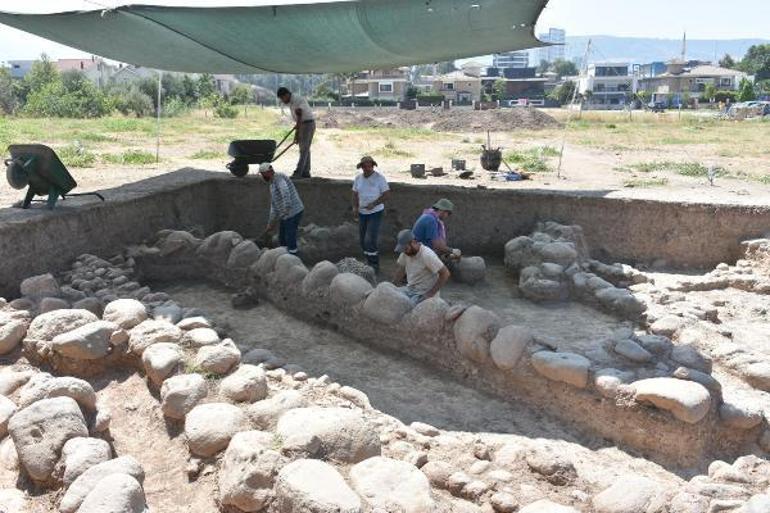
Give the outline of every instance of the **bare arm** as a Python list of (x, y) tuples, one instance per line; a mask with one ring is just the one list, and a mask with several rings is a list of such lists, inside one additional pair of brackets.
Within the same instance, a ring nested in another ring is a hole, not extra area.
[(450, 272), (446, 266), (445, 266), (439, 271), (439, 275), (438, 279), (434, 285), (423, 297), (425, 299), (435, 296), (438, 292), (448, 280), (450, 276)]
[(405, 267), (399, 265), (396, 270), (394, 277), (393, 282), (395, 285), (399, 286), (404, 283), (404, 281), (406, 277)]
[(390, 190), (383, 192), (377, 199), (367, 205), (364, 206), (365, 209), (370, 210), (376, 206), (387, 201), (390, 195)]
[(358, 214), (359, 210), (359, 196), (357, 192), (358, 191), (352, 190), (352, 194), (351, 202), (353, 215), (355, 218)]
[(451, 248), (448, 247), (446, 240), (442, 239), (434, 239), (432, 242), (432, 248), (437, 254), (442, 255), (447, 254), (451, 252)]

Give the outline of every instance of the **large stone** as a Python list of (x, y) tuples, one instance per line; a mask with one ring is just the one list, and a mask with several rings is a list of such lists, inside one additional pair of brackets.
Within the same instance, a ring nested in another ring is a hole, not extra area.
[(244, 240), (234, 247), (230, 253), (226, 264), (229, 269), (246, 269), (258, 261), (260, 254), (260, 248), (253, 242), (248, 240)]
[(748, 401), (740, 403), (735, 403), (726, 401), (720, 405), (719, 410), (720, 419), (728, 426), (732, 428), (746, 430), (751, 429), (761, 424), (763, 417), (761, 409)]
[(400, 321), (402, 317), (412, 309), (412, 304), (408, 297), (402, 293), (391, 283), (384, 282), (378, 285), (371, 294), (366, 297), (363, 309), (365, 315), (371, 319), (377, 322), (388, 325), (394, 324)]
[(641, 476), (626, 476), (616, 480), (611, 486), (595, 496), (593, 502), (596, 513), (653, 513), (649, 508), (661, 491), (661, 487), (656, 482)]
[(111, 346), (110, 341), (112, 335), (118, 328), (117, 324), (107, 321), (96, 321), (57, 336), (52, 340), (52, 348), (56, 352), (70, 358), (82, 360), (93, 360), (101, 358), (108, 354)]
[(196, 406), (185, 416), (185, 433), (190, 451), (195, 455), (205, 457), (210, 457), (226, 448), (235, 433), (249, 429), (246, 415), (236, 406), (224, 403), (208, 403)]
[(181, 306), (171, 300), (167, 302), (157, 306), (152, 309), (152, 315), (153, 319), (166, 321), (176, 325), (182, 318), (183, 310)]
[(305, 267), (302, 261), (297, 255), (291, 254), (285, 254), (277, 257), (274, 268), (274, 273), (278, 276), (284, 276), (288, 273), (291, 268), (298, 266)]
[(500, 320), (498, 316), (489, 311), (474, 305), (465, 310), (455, 323), (453, 330), (458, 351), (467, 358), (478, 363), (485, 363), (489, 357), (489, 348), (490, 342), (497, 334), (500, 324)]
[(166, 378), (177, 372), (182, 360), (182, 350), (177, 344), (171, 343), (158, 343), (152, 345), (145, 350), (142, 355), (142, 360), (145, 372), (150, 381), (157, 386), (160, 386)]
[(143, 489), (140, 483), (130, 475), (124, 474), (112, 474), (102, 479), (88, 495), (82, 503), (76, 513), (145, 513), (149, 511), (146, 507)]
[(231, 339), (226, 339), (218, 344), (201, 347), (195, 357), (195, 366), (203, 371), (215, 374), (225, 374), (240, 362), (241, 353)]
[(196, 406), (199, 401), (206, 397), (208, 389), (205, 379), (198, 373), (173, 376), (163, 381), (161, 388), (161, 409), (164, 415), (172, 419), (181, 419)]
[(430, 513), (434, 511), (435, 505), (431, 492), (430, 484), (426, 476), (412, 464), (403, 461), (382, 457), (373, 457), (356, 464), (350, 471), (350, 479), (354, 490), (373, 508), (395, 508), (404, 513)]
[(16, 319), (6, 316), (0, 313), (0, 355), (8, 354), (14, 350), (21, 342), (24, 338), (27, 332), (27, 322), (21, 319)]
[(122, 456), (93, 466), (76, 478), (66, 491), (59, 505), (59, 513), (82, 513), (79, 509), (85, 500), (104, 478), (114, 475), (128, 475), (141, 484), (144, 480), (144, 470), (136, 459), (130, 456)]
[(222, 231), (213, 234), (206, 238), (198, 247), (196, 253), (198, 256), (212, 263), (224, 266), (228, 261), (230, 255), (234, 248), (240, 244), (243, 240), (242, 236), (236, 232), (232, 231)]
[(134, 299), (118, 299), (106, 305), (102, 316), (104, 320), (112, 322), (125, 329), (131, 329), (149, 318), (145, 305)]
[(44, 297), (55, 297), (59, 295), (61, 291), (58, 283), (51, 273), (44, 274), (30, 277), (22, 281), (20, 285), (20, 291), (22, 296), (40, 300)]
[(235, 372), (223, 379), (220, 385), (220, 393), (225, 397), (233, 401), (244, 402), (252, 402), (263, 399), (267, 396), (268, 388), (264, 370), (258, 366), (245, 364), (240, 366)]
[(201, 327), (197, 328), (191, 329), (185, 333), (182, 340), (182, 344), (194, 347), (202, 347), (204, 346), (218, 344), (221, 340), (219, 336), (215, 330), (209, 327)]
[(652, 358), (652, 354), (631, 339), (624, 339), (616, 342), (613, 349), (618, 354), (634, 362), (643, 363), (650, 361)]
[(96, 406), (96, 395), (94, 389), (87, 381), (77, 378), (67, 376), (61, 377), (54, 377), (47, 373), (37, 373), (19, 390), (19, 404), (24, 407), (43, 399), (58, 397), (70, 397), (85, 409), (93, 411)]
[(533, 338), (532, 333), (525, 327), (521, 326), (509, 325), (500, 329), (490, 345), (490, 354), (495, 365), (499, 368), (505, 370), (511, 370), (516, 366), (528, 345), (532, 342)]
[(39, 305), (39, 309), (40, 313), (44, 313), (56, 310), (65, 309), (70, 307), (69, 303), (65, 300), (60, 298), (52, 297), (45, 297), (40, 301)]
[(417, 332), (422, 333), (428, 333), (440, 335), (446, 322), (446, 318), (449, 307), (448, 303), (440, 297), (435, 296), (421, 302), (410, 311), (406, 316), (409, 326)]
[(244, 431), (238, 433), (231, 439), (222, 459), (222, 467), (219, 473), (219, 491), (220, 503), (225, 506), (232, 506), (243, 512), (254, 512), (261, 511), (271, 503), (274, 497), (273, 488), (276, 476), (285, 462), (281, 455), (273, 449), (273, 437), (270, 433), (259, 431)]
[(320, 445), (314, 455), (319, 458), (330, 459), (345, 463), (355, 463), (380, 454), (380, 440), (373, 426), (369, 424), (359, 411), (342, 408), (309, 407), (289, 410), (280, 417), (277, 426), (277, 432), (288, 444), (291, 439), (311, 441), (314, 436), (320, 441)]
[(176, 323), (177, 327), (178, 327), (184, 331), (188, 331), (199, 328), (211, 328), (211, 323), (205, 317), (199, 316), (185, 318)]
[(279, 472), (276, 482), (276, 497), (278, 510), (282, 513), (358, 513), (362, 511), (361, 500), (347, 484), (342, 476), (329, 464), (316, 460), (301, 459), (287, 465)]
[(635, 393), (635, 399), (640, 402), (649, 403), (663, 410), (671, 412), (674, 417), (687, 423), (694, 424), (703, 419), (708, 413), (711, 403), (711, 397), (707, 389), (698, 383), (671, 378), (651, 378), (635, 382), (631, 385)]
[(45, 481), (49, 479), (60, 456), (60, 452), (66, 441), (72, 438), (89, 436), (85, 420), (76, 402), (67, 396), (40, 400), (18, 412), (8, 422), (8, 430), (17, 450), (20, 462), (31, 478), (36, 481)]
[(486, 265), (484, 259), (478, 256), (471, 257), (462, 257), (459, 262), (456, 263), (453, 270), (453, 276), (462, 283), (469, 284), (475, 284), (484, 280), (486, 271)]
[(38, 316), (31, 322), (26, 335), (27, 340), (38, 342), (45, 341), (51, 341), (57, 336), (85, 325), (100, 320), (93, 313), (85, 310), (63, 309), (65, 310), (57, 310), (42, 314)]
[(585, 388), (588, 383), (588, 376), (591, 363), (588, 359), (581, 355), (570, 353), (561, 353), (546, 351), (540, 351), (534, 354), (531, 361), (533, 366), (538, 373), (551, 380), (557, 381), (569, 384), (578, 388)]
[(667, 315), (657, 320), (650, 326), (650, 330), (653, 334), (668, 337), (672, 336), (687, 324), (687, 321), (682, 317), (671, 315)]
[(292, 409), (305, 407), (309, 404), (307, 399), (298, 390), (284, 390), (269, 398), (256, 402), (249, 407), (248, 413), (253, 424), (260, 429), (271, 430), (275, 428), (280, 417), (286, 412)]
[(187, 231), (172, 231), (159, 241), (158, 246), (160, 250), (160, 255), (164, 257), (179, 252), (193, 250), (199, 245), (201, 241)]
[(766, 513), (770, 511), (770, 489), (767, 494), (759, 494), (752, 497), (741, 507), (734, 512), (736, 513)]
[(4, 438), (7, 434), (8, 430), (8, 423), (10, 419), (17, 411), (17, 407), (15, 403), (3, 395), (0, 395), (0, 439)]
[(154, 344), (163, 342), (170, 343), (179, 343), (183, 335), (181, 330), (173, 324), (162, 320), (145, 320), (130, 330), (129, 337), (129, 348), (131, 352), (139, 356), (149, 347)]
[(336, 266), (331, 262), (325, 260), (317, 263), (304, 278), (302, 284), (302, 291), (305, 296), (318, 291), (326, 290), (330, 285), (335, 276), (339, 273)]
[(341, 273), (334, 277), (330, 285), (330, 296), (335, 304), (342, 306), (353, 306), (363, 301), (373, 288), (369, 282), (360, 276), (350, 273)]
[(541, 499), (522, 508), (518, 513), (581, 513), (577, 509), (559, 504), (546, 499)]
[(28, 382), (30, 378), (37, 373), (34, 371), (17, 371), (7, 370), (4, 372), (0, 372), (0, 395), (9, 396), (19, 388)]
[(262, 252), (258, 260), (251, 268), (252, 272), (259, 276), (263, 277), (274, 271), (275, 265), (279, 256), (289, 253), (285, 247), (277, 247), (279, 248), (270, 249)]
[(4, 488), (0, 490), (0, 511), (7, 513), (29, 513), (27, 497), (23, 491), (13, 488)]
[(619, 370), (612, 368), (605, 368), (596, 372), (594, 382), (596, 388), (602, 396), (610, 399), (615, 398), (617, 391), (620, 386), (633, 380), (635, 376), (633, 372)]
[(98, 298), (94, 297), (87, 297), (72, 304), (72, 309), (81, 309), (86, 310), (91, 312), (97, 316), (101, 316), (103, 312), (103, 307), (102, 303)]
[(543, 262), (549, 262), (558, 264), (566, 268), (576, 261), (578, 256), (574, 243), (566, 242), (552, 242), (544, 245), (540, 248), (538, 252)]
[(685, 345), (679, 345), (674, 347), (671, 353), (671, 359), (684, 366), (693, 369), (698, 370), (705, 373), (710, 374), (712, 370), (712, 359), (708, 356), (702, 353), (695, 347), (686, 343)]
[(770, 362), (764, 361), (753, 363), (744, 366), (739, 370), (744, 379), (753, 386), (761, 390), (770, 392)]
[(112, 455), (112, 450), (108, 443), (102, 439), (92, 438), (79, 437), (68, 440), (63, 446), (60, 464), (63, 464), (64, 469), (62, 477), (65, 486), (69, 486), (78, 477), (84, 472), (95, 465), (102, 463), (111, 459)]

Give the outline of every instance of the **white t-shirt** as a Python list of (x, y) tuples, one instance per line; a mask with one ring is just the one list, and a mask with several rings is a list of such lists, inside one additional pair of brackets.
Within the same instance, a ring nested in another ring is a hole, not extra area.
[(386, 191), (390, 190), (386, 178), (375, 170), (368, 178), (362, 173), (358, 174), (354, 180), (352, 190), (357, 192), (359, 200), (359, 212), (362, 214), (372, 214), (384, 210), (385, 206), (381, 203), (370, 209), (364, 209), (363, 207), (374, 201), (382, 195)]
[(407, 279), (407, 285), (420, 294), (425, 294), (433, 287), (438, 279), (438, 273), (444, 267), (444, 263), (440, 259), (433, 250), (422, 244), (420, 249), (416, 255), (412, 256), (402, 253), (397, 260), (398, 265), (405, 267)]
[(307, 121), (314, 120), (315, 118), (314, 114), (309, 104), (305, 98), (292, 92), (288, 106), (291, 112), (292, 119), (296, 122), (297, 119), (295, 109), (301, 109), (301, 121)]

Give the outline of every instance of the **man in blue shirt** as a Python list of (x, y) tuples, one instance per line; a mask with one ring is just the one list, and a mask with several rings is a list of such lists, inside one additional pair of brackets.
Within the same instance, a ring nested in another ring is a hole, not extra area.
[(445, 262), (455, 260), (459, 260), (461, 253), (459, 249), (453, 249), (448, 246), (446, 228), (444, 222), (451, 216), (454, 209), (453, 203), (447, 199), (439, 199), (431, 208), (424, 210), (422, 214), (415, 223), (412, 229), (416, 240), (422, 244), (430, 248)]

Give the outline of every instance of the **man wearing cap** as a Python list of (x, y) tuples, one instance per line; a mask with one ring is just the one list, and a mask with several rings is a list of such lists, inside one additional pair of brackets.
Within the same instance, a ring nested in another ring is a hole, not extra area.
[(295, 123), (295, 131), (294, 142), (298, 144), (299, 148), (299, 158), (296, 169), (292, 175), (292, 178), (297, 179), (310, 178), (311, 164), (310, 148), (316, 128), (314, 114), (309, 104), (305, 98), (291, 92), (286, 87), (282, 87), (277, 90), (277, 95), (283, 104), (288, 105), (292, 117)]
[(359, 222), (360, 245), (369, 265), (377, 272), (379, 271), (379, 262), (378, 241), (381, 222), (384, 211), (384, 204), (390, 193), (389, 185), (385, 177), (374, 168), (378, 165), (371, 156), (364, 156), (356, 166), (363, 171), (354, 178), (352, 189), (352, 204), (353, 214)]
[(417, 240), (411, 230), (402, 230), (398, 235), (395, 252), (400, 254), (397, 261), (398, 265), (394, 279), (394, 284), (400, 286), (406, 278), (406, 285), (399, 288), (410, 300), (415, 305), (426, 299), (436, 296), (450, 277), (450, 273), (447, 267), (431, 249)]
[(269, 184), (271, 197), (269, 218), (267, 226), (264, 232), (264, 237), (269, 237), (278, 224), (280, 245), (286, 247), (289, 253), (294, 254), (298, 253), (297, 244), (297, 231), (304, 210), (304, 206), (294, 185), (288, 177), (281, 173), (276, 173), (270, 163), (262, 163), (259, 167), (259, 172), (264, 181)]
[(430, 248), (446, 263), (451, 263), (460, 259), (461, 255), (461, 250), (454, 248), (450, 248), (447, 243), (447, 231), (444, 223), (451, 216), (454, 209), (454, 205), (450, 200), (443, 198), (435, 202), (432, 207), (425, 210), (415, 223), (412, 230), (416, 239), (424, 245)]

